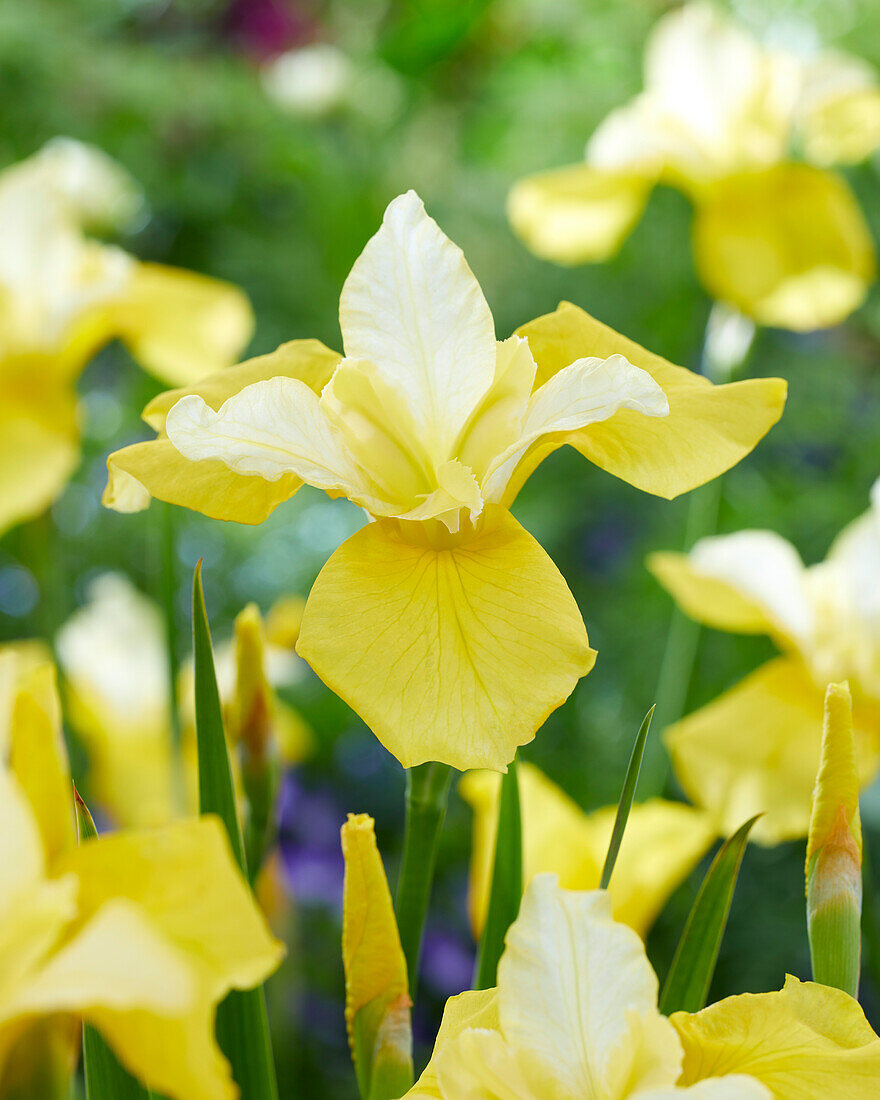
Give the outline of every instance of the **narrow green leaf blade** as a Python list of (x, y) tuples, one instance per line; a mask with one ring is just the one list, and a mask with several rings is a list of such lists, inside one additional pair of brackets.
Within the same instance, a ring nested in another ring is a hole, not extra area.
[(504, 949), (504, 942), (508, 929), (518, 915), (523, 889), (522, 854), (522, 824), (516, 759), (502, 778), (499, 800), (498, 822), (491, 889), (485, 924), (480, 941), (474, 983), (474, 989), (485, 989), (496, 985), (498, 964)]
[[(149, 1100), (151, 1093), (123, 1068), (98, 1031), (86, 1022), (83, 1027), (83, 1061), (85, 1088), (87, 1100)], [(97, 830), (89, 810), (74, 786), (73, 790), (79, 839), (80, 843), (97, 837)]]
[(696, 1012), (705, 1007), (729, 913), (740, 867), (751, 829), (761, 814), (748, 820), (723, 844), (709, 868), (690, 913), (660, 997), (660, 1011), (667, 1016), (676, 1011)]
[[(237, 815), (231, 768), (225, 734), (201, 579), (201, 562), (194, 571), (193, 592), (193, 630), (195, 689), (195, 706), (198, 753), (200, 813), (216, 813), (224, 823), (236, 858), (246, 878), (247, 870), (241, 827)], [(263, 988), (232, 992), (217, 1008), (217, 1040), (232, 1065), (234, 1078), (247, 1100), (277, 1100), (278, 1094)]]
[(652, 705), (642, 722), (633, 746), (622, 789), (615, 821), (601, 876), (600, 888), (604, 890), (608, 888), (620, 848), (634, 798), (651, 723), (656, 705)]

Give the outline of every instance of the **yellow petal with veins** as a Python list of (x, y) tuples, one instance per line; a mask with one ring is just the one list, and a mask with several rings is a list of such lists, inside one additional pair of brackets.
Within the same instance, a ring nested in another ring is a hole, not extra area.
[(433, 759), (459, 768), (484, 767), (504, 770), (519, 745), (529, 742), (548, 715), (567, 698), (578, 679), (591, 669), (594, 659), (577, 605), (557, 569), (538, 543), (502, 508), (488, 507), (476, 531), (431, 546), (421, 528), (402, 534), (402, 525), (384, 519), (367, 525), (339, 548), (321, 571), (307, 602), (296, 650), (320, 677), (357, 711), (383, 744), (406, 768)]
[[(781, 657), (767, 663), (717, 699), (669, 728), (665, 737), (677, 777), (688, 797), (715, 818), (719, 833), (727, 835), (754, 814), (763, 813), (752, 832), (753, 839), (768, 845), (804, 836), (808, 830), (810, 799), (819, 762), (823, 711), (823, 693), (798, 659)], [(854, 711), (860, 777), (864, 784), (876, 773), (880, 754), (876, 729), (880, 728), (880, 706), (862, 698)]]
[(499, 1026), (497, 990), (492, 988), (485, 990), (464, 992), (447, 1000), (435, 1042), (434, 1052), (427, 1066), (414, 1086), (405, 1096), (414, 1100), (444, 1100), (437, 1078), (437, 1056), (447, 1044), (469, 1029), (497, 1030)]
[(684, 1046), (685, 1056), (681, 1084), (690, 1084), (709, 1077), (740, 1073), (752, 1075), (770, 1088), (776, 1100), (825, 1100), (829, 1097), (845, 1097), (849, 1100), (874, 1100), (880, 1075), (880, 1041), (866, 1020), (858, 1003), (844, 992), (789, 976), (782, 991), (729, 997), (696, 1014), (676, 1013), (670, 1018)]
[(840, 323), (862, 303), (876, 274), (876, 261), (871, 236), (855, 197), (842, 177), (804, 164), (781, 164), (762, 172), (734, 176), (712, 185), (698, 202), (694, 227), (695, 258), (701, 278), (713, 297), (731, 304), (760, 323), (804, 332)]
[(567, 442), (602, 468), (645, 491), (670, 498), (713, 479), (746, 456), (782, 415), (787, 385), (782, 379), (753, 379), (715, 387), (704, 378), (664, 360), (591, 317), (584, 310), (564, 302), (556, 311), (538, 318), (519, 328), (518, 334), (527, 338), (538, 367), (536, 388), (578, 358), (623, 355), (630, 363), (647, 371), (661, 387), (669, 403), (669, 416), (650, 418), (630, 409), (622, 409), (608, 420), (548, 441), (542, 450), (534, 452), (520, 470), (505, 499), (510, 501), (527, 476), (548, 453)]

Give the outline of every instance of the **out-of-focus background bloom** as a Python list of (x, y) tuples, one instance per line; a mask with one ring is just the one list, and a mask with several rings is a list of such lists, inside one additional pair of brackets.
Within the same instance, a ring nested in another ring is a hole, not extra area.
[[(678, 190), (657, 185), (631, 234), (607, 263), (565, 269), (530, 255), (506, 223), (505, 198), (515, 180), (583, 159), (584, 142), (608, 114), (643, 90), (643, 48), (656, 21), (676, 6), (659, 0), (175, 0), (8, 0), (0, 6), (0, 168), (19, 163), (62, 135), (101, 149), (132, 182), (112, 200), (86, 181), (88, 238), (139, 262), (172, 265), (243, 288), (257, 322), (247, 354), (267, 352), (284, 340), (311, 335), (337, 347), (340, 284), (393, 196), (414, 186), (446, 233), (463, 248), (492, 308), (500, 337), (566, 298), (671, 361), (695, 368), (711, 303), (691, 262), (691, 206)], [(279, 597), (306, 594), (324, 560), (364, 521), (360, 511), (306, 488), (258, 528), (223, 524), (177, 509), (172, 553), (162, 504), (125, 517), (100, 507), (108, 452), (153, 435), (138, 415), (163, 386), (132, 340), (105, 345), (55, 387), (43, 368), (16, 374), (16, 387), (60, 430), (67, 447), (40, 502), (15, 496), (31, 467), (0, 464), (0, 515), (8, 491), (12, 524), (0, 541), (0, 641), (39, 637), (56, 645), (66, 699), (90, 682), (70, 625), (93, 610), (109, 573), (128, 577), (162, 647), (161, 607), (168, 593), (175, 612), (173, 667), (187, 661), (191, 569), (201, 557), (214, 641), (232, 638), (234, 618), (252, 600), (266, 617)], [(590, 468), (565, 448), (543, 463), (516, 501), (515, 514), (555, 559), (576, 597), (599, 655), (595, 669), (522, 755), (586, 813), (615, 803), (633, 737), (654, 695), (672, 601), (643, 565), (649, 552), (682, 549), (687, 500), (666, 503)], [(290, 954), (269, 988), (282, 1094), (343, 1095), (351, 1092), (339, 951), (342, 869), (338, 829), (348, 811), (371, 813), (393, 886), (401, 839), (403, 772), (345, 705), (304, 668), (275, 691), (313, 733), (310, 751), (282, 780), (275, 886), (287, 894)], [(783, 421), (724, 480), (719, 530), (771, 529), (792, 542), (808, 565), (822, 560), (834, 536), (863, 511), (880, 465), (880, 293), (875, 283), (844, 325), (812, 333), (761, 329), (749, 354), (749, 375), (787, 377), (791, 392)], [(711, 997), (779, 988), (785, 971), (807, 975), (809, 958), (803, 914), (803, 841), (748, 851)], [(474, 950), (467, 904), (473, 813), (462, 797), (452, 794), (425, 950), (423, 998), (415, 1021), (417, 1045), (430, 1046), (443, 999), (467, 985)], [(880, 71), (880, 7), (872, 0), (738, 0), (721, 5), (762, 41), (801, 55), (832, 47)], [(704, 631), (686, 709), (692, 713), (774, 655), (768, 638)], [(684, 856), (664, 887), (672, 896), (647, 933), (649, 956), (663, 974), (704, 868)], [(154, 653), (136, 674), (113, 674), (126, 718), (167, 731), (167, 668)], [(101, 768), (93, 734), (68, 707), (72, 769), (108, 825), (115, 807), (101, 803)], [(836, 171), (852, 189), (876, 247), (880, 226), (878, 160), (875, 154)], [(134, 658), (149, 634), (120, 609), (93, 677)], [(880, 790), (874, 785), (863, 794), (864, 836), (880, 846)], [(0, 426), (35, 422), (7, 400), (5, 365), (0, 357)], [(862, 998), (876, 1026), (880, 995), (866, 974)], [(639, 797), (684, 798), (673, 780), (664, 791), (643, 789)], [(0, 266), (0, 318), (9, 299), (4, 253)]]

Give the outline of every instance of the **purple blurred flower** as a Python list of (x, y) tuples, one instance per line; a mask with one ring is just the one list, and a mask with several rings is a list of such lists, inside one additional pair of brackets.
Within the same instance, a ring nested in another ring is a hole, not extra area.
[(241, 49), (261, 60), (275, 56), (294, 46), (303, 44), (314, 36), (315, 22), (304, 14), (294, 0), (232, 0), (227, 17), (227, 30), (230, 36), (237, 41)]

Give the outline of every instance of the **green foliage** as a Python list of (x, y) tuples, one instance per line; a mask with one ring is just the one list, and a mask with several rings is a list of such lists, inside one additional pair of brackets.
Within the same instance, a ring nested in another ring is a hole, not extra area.
[[(234, 789), (215, 671), (199, 563), (194, 571), (193, 590), (193, 633), (195, 680), (195, 703), (199, 774), (199, 805), (201, 813), (217, 813), (226, 828), (236, 860), (245, 876), (247, 872), (241, 828), (237, 816)], [(258, 1100), (277, 1100), (278, 1093), (263, 988), (233, 990), (219, 1006), (217, 1013), (217, 1040), (232, 1065), (234, 1078), (245, 1096)]]
[(643, 720), (636, 737), (625, 776), (611, 837), (602, 870), (600, 882), (600, 889), (608, 889), (624, 834), (628, 818), (634, 799), (649, 732), (655, 708), (653, 705)]
[(660, 997), (660, 1010), (665, 1016), (677, 1011), (697, 1012), (705, 1007), (728, 917), (739, 872), (751, 829), (761, 815), (757, 815), (742, 825), (721, 847), (709, 869), (692, 908)]

